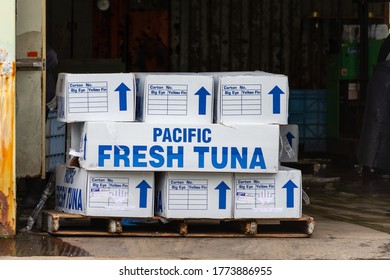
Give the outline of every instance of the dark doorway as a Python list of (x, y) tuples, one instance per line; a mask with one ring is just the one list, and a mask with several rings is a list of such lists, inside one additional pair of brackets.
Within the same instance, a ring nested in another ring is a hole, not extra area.
[(128, 24), (131, 28), (128, 34), (128, 53), (127, 70), (134, 72), (144, 72), (169, 71), (169, 16), (168, 11), (160, 10), (146, 11), (130, 11)]

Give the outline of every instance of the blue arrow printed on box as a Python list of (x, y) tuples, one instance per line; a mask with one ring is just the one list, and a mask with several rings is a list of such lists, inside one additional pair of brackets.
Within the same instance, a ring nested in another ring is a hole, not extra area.
[(219, 190), (219, 209), (226, 209), (226, 198), (227, 190), (231, 190), (230, 189), (227, 184), (223, 181), (214, 189)]
[(122, 111), (127, 111), (127, 91), (132, 91), (123, 83), (122, 83), (114, 90), (119, 92), (119, 110)]
[(292, 147), (292, 139), (296, 138), (295, 137), (291, 132), (288, 132), (286, 135), (287, 140), (290, 146)]
[(299, 188), (290, 180), (281, 188), (285, 188), (286, 190), (286, 196), (287, 204), (287, 208), (294, 208), (294, 189), (297, 188)]
[(140, 189), (140, 193), (139, 208), (147, 208), (147, 193), (149, 188), (150, 190), (151, 186), (144, 180), (139, 184), (135, 187)]
[(199, 100), (198, 113), (200, 115), (205, 115), (206, 113), (207, 96), (210, 95), (212, 95), (203, 87), (202, 87), (194, 94), (199, 96)]
[(276, 86), (268, 93), (273, 95), (273, 114), (280, 114), (281, 100), (280, 95), (282, 94), (286, 94), (277, 86)]
[(85, 133), (83, 140), (84, 144), (83, 150), (84, 148), (83, 159), (86, 160), (86, 150), (87, 144), (86, 146), (87, 141), (87, 137)]

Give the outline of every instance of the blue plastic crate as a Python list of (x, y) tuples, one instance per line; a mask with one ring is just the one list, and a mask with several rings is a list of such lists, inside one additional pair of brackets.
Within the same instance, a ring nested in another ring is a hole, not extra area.
[(324, 89), (317, 90), (295, 89), (290, 89), (289, 106), (289, 115), (288, 122), (292, 124), (297, 124), (299, 129), (299, 140), (302, 147), (303, 151), (308, 153), (313, 152), (326, 152), (326, 140), (327, 136), (326, 132), (327, 128), (327, 103), (326, 90)]
[(57, 122), (57, 111), (55, 110), (49, 112), (48, 117), (46, 124), (46, 172), (51, 172), (55, 171), (56, 166), (65, 163), (66, 159), (66, 124), (61, 122)]

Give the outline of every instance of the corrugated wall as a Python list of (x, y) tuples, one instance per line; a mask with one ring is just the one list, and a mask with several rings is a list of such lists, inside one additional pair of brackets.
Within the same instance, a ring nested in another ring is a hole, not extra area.
[[(296, 88), (325, 88), (326, 80), (325, 73), (326, 57), (338, 39), (338, 16), (351, 20), (357, 18), (358, 7), (354, 0), (186, 0), (144, 0), (140, 1), (124, 0), (111, 0), (111, 10), (104, 12), (97, 11), (95, 2), (91, 0), (64, 1), (48, 0), (49, 6), (48, 38), (58, 50), (61, 67), (66, 59), (84, 60), (91, 58), (123, 60), (120, 42), (124, 40), (124, 31), (131, 33), (132, 25), (126, 25), (125, 16), (137, 11), (146, 11), (159, 10), (170, 14), (169, 26), (170, 46), (170, 71), (211, 71), (260, 70), (289, 75), (290, 86)], [(384, 3), (371, 3), (368, 10), (378, 17), (383, 16), (385, 12)], [(106, 72), (108, 65), (112, 65), (113, 61), (102, 65)], [(146, 18), (144, 22), (137, 22), (138, 25), (147, 24)], [(317, 15), (316, 19), (311, 17), (314, 11)], [(77, 66), (85, 66), (85, 60)], [(114, 71), (118, 71), (118, 67), (110, 67)], [(94, 39), (86, 34), (95, 34)], [(102, 17), (107, 25), (103, 25)], [(74, 11), (72, 14), (72, 2)], [(91, 19), (95, 16), (95, 22)]]
[[(290, 87), (299, 88), (324, 88), (326, 80), (325, 75), (326, 56), (330, 50), (330, 44), (338, 39), (337, 26), (337, 20), (338, 14), (346, 18), (355, 18), (358, 13), (357, 5), (352, 0), (346, 1), (331, 0), (327, 1), (283, 0), (171, 0), (171, 71), (214, 71), (259, 70), (289, 75)], [(384, 15), (383, 3), (369, 5), (369, 10), (377, 16)], [(319, 15), (315, 20), (311, 16), (314, 11)]]

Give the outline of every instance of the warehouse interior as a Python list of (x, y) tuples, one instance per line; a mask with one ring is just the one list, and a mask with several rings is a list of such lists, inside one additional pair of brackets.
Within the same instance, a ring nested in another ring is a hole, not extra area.
[[(286, 75), (289, 83), (289, 122), (299, 126), (299, 162), (286, 164), (303, 171), (303, 189), (311, 201), (303, 206), (303, 212), (318, 217), (318, 224), (324, 219), (346, 222), (386, 234), (390, 234), (390, 225), (382, 218), (388, 214), (387, 205), (390, 182), (388, 174), (369, 172), (367, 176), (357, 157), (363, 122), (365, 107), (369, 98), (368, 85), (376, 64), (380, 48), (389, 33), (389, 2), (377, 0), (358, 1), (354, 0), (307, 1), (293, 0), (228, 0), (46, 0), (46, 45), (56, 50), (58, 62), (53, 74), (62, 73), (182, 72), (262, 71)], [(32, 210), (37, 205), (55, 164), (67, 159), (65, 145), (61, 145), (61, 152), (46, 152), (46, 165), (40, 174), (31, 174), (17, 178), (18, 231), (23, 229)], [(69, 244), (88, 247), (78, 238), (63, 238), (70, 243), (56, 245), (56, 241), (49, 238), (38, 242), (31, 236), (19, 238), (20, 244), (31, 242), (37, 243), (39, 249), (28, 251), (22, 245), (14, 246), (9, 254), (23, 256), (39, 255), (54, 256), (69, 256)], [(264, 258), (321, 258), (314, 255), (301, 254), (293, 255), (294, 245), (291, 241), (291, 255), (264, 255)], [(104, 255), (104, 251), (93, 251), (91, 244), (88, 249), (71, 251), (76, 256)], [(388, 251), (373, 242), (377, 246), (383, 249), (379, 254), (367, 254), (368, 258), (389, 258)], [(363, 258), (364, 252), (354, 253), (350, 251), (350, 255), (342, 255), (338, 258)], [(196, 255), (195, 246), (189, 258), (207, 258), (205, 254)], [(48, 135), (46, 127), (46, 146), (50, 138), (58, 142), (58, 135)], [(47, 127), (58, 125), (54, 122), (55, 116), (48, 117)], [(53, 208), (51, 196), (44, 207), (48, 209)], [(328, 253), (323, 258), (334, 259), (338, 255)], [(44, 249), (44, 242), (51, 244), (53, 250)], [(123, 252), (109, 257), (126, 257)], [(140, 258), (153, 258), (153, 256), (140, 254)], [(296, 246), (306, 248), (299, 239)], [(238, 254), (231, 257), (247, 258)], [(64, 127), (60, 125), (61, 132), (65, 134)], [(185, 258), (177, 252), (176, 257)], [(344, 233), (346, 239), (353, 238)], [(210, 258), (221, 258), (218, 254)], [(127, 249), (134, 249), (132, 243)], [(94, 245), (98, 240), (89, 242)], [(66, 141), (64, 136), (59, 141)]]
[[(354, 161), (361, 127), (366, 93), (365, 89), (384, 36), (375, 38), (375, 28), (379, 25), (388, 24), (388, 1), (364, 1), (364, 6), (357, 1), (205, 1), (139, 1), (113, 0), (108, 2), (110, 6), (99, 9), (98, 2), (89, 0), (75, 1), (71, 0), (63, 1), (47, 0), (47, 44), (53, 47), (58, 54), (57, 72), (81, 73), (96, 72), (185, 72), (252, 71), (257, 70), (288, 75), (290, 91), (290, 122), (300, 124), (301, 153), (315, 154), (342, 155)], [(359, 28), (368, 33), (367, 37), (359, 35)], [(304, 106), (313, 106), (311, 115)], [(359, 41), (359, 54), (356, 47)]]

